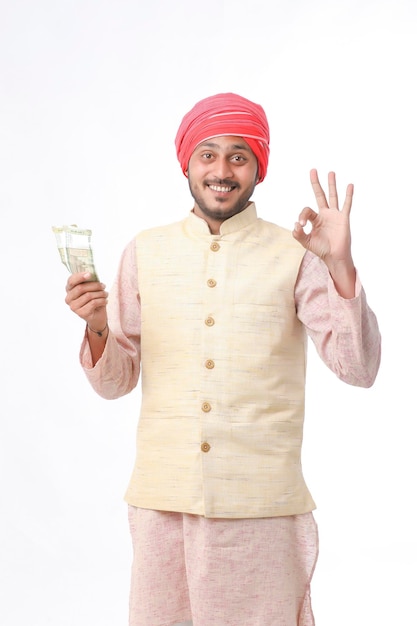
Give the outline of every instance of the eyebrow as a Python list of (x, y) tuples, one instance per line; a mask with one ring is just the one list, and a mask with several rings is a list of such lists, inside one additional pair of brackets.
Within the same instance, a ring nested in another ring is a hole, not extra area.
[[(250, 150), (248, 146), (244, 144), (232, 144), (229, 146), (227, 146), (228, 149), (249, 151)], [(200, 148), (207, 147), (220, 149), (220, 146), (214, 142), (211, 142), (207, 141), (200, 144)]]

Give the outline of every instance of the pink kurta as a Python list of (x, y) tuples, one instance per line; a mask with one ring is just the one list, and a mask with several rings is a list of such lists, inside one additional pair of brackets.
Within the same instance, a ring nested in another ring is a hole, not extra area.
[[(130, 626), (169, 626), (192, 619), (194, 626), (312, 626), (314, 622), (310, 604), (310, 583), (318, 553), (317, 529), (312, 513), (298, 515), (249, 519), (216, 519), (183, 513), (141, 509), (130, 505), (129, 514), (134, 552), (132, 575)], [(355, 298), (346, 301), (337, 294), (324, 262), (307, 251), (303, 259), (295, 289), (295, 303), (298, 317), (305, 327), (323, 361), (342, 380), (352, 385), (371, 386), (378, 370), (380, 357), (380, 337), (376, 320), (366, 301), (366, 297), (358, 278)], [(81, 362), (94, 389), (105, 398), (116, 398), (132, 390), (138, 382), (140, 370), (140, 325), (141, 315), (134, 239), (124, 251), (109, 306), (109, 324), (111, 329), (103, 356), (93, 368), (87, 338), (81, 348)]]

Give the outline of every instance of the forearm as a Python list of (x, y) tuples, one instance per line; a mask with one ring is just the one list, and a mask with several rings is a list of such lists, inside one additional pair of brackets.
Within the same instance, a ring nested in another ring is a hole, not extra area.
[(359, 293), (349, 300), (344, 299), (335, 292), (329, 294), (330, 310), (328, 324), (328, 329), (321, 333), (312, 332), (311, 336), (321, 357), (328, 367), (343, 381), (351, 385), (362, 387), (369, 387), (373, 385), (379, 368), (381, 352), (381, 338), (375, 315), (368, 305), (363, 287), (359, 287)]
[(332, 371), (343, 381), (354, 386), (368, 387), (372, 385), (379, 370), (381, 341), (377, 320), (367, 302), (365, 293), (355, 271), (355, 284), (353, 297), (345, 298), (339, 293), (324, 263), (308, 253), (303, 261), (295, 293), (298, 316), (304, 325), (321, 358)]
[(99, 360), (102, 356), (105, 348), (109, 331), (108, 324), (107, 321), (105, 325), (102, 329), (94, 329), (89, 325), (87, 323), (86, 331), (86, 335), (90, 349), (91, 355), (92, 365), (94, 366)]
[[(97, 323), (86, 328), (84, 340), (81, 349), (80, 360), (88, 379), (97, 393), (103, 397), (110, 399), (117, 398), (130, 392), (137, 385), (140, 369), (140, 350), (141, 314), (140, 299), (138, 291), (135, 246), (134, 241), (127, 246), (122, 256), (117, 276), (110, 293), (106, 313)], [(108, 314), (108, 326), (106, 323)]]
[(137, 384), (140, 372), (140, 343), (137, 339), (129, 340), (125, 338), (117, 338), (112, 331), (108, 329), (105, 344), (100, 357), (95, 363), (88, 335), (88, 330), (86, 329), (80, 352), (80, 363), (91, 385), (98, 395), (106, 399), (116, 399), (131, 392)]
[(327, 262), (326, 264), (334, 285), (339, 295), (346, 299), (351, 299), (355, 297), (356, 271), (352, 258), (350, 258), (345, 261), (336, 263)]

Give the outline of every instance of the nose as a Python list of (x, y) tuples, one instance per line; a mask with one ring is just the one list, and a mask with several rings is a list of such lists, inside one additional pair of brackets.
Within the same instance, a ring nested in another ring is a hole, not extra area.
[(224, 179), (233, 177), (233, 170), (230, 162), (228, 158), (222, 156), (217, 158), (216, 159), (212, 174), (216, 176), (216, 177), (220, 179)]

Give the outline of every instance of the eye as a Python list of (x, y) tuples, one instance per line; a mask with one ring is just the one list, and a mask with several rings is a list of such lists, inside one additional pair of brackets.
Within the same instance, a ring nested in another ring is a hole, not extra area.
[(210, 160), (213, 156), (212, 153), (208, 152), (204, 152), (206, 153), (202, 153), (201, 157), (206, 160)]
[(241, 155), (234, 155), (231, 159), (231, 160), (236, 162), (241, 163), (246, 161), (245, 157)]

